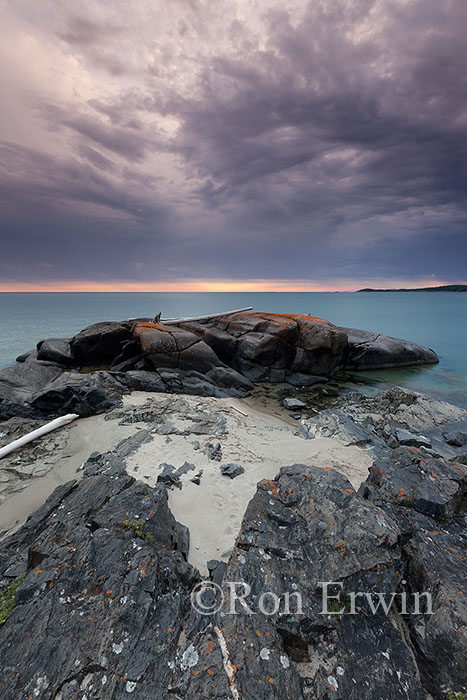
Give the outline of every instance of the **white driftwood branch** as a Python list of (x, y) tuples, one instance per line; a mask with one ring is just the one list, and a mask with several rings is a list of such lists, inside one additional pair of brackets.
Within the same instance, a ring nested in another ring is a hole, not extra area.
[(176, 325), (181, 323), (208, 320), (225, 316), (227, 316), (242, 312), (251, 311), (254, 307), (246, 307), (240, 309), (224, 312), (217, 313), (194, 317), (190, 317), (174, 319), (161, 319), (160, 323), (164, 325)]
[(25, 435), (0, 449), (0, 459), (4, 457), (20, 447), (21, 447), (36, 439), (53, 431), (58, 428), (70, 423), (80, 416), (77, 414), (68, 414), (58, 418)]
[(236, 411), (240, 414), (246, 417), (248, 417), (248, 414), (242, 410), (237, 407), (233, 405), (232, 405), (229, 407)]

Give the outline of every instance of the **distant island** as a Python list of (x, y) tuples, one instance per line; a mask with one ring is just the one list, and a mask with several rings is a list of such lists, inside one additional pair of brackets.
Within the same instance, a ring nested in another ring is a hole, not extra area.
[(361, 292), (467, 292), (467, 285), (447, 285), (432, 287), (428, 287), (408, 289), (403, 288), (397, 289), (382, 289), (364, 288), (356, 291)]

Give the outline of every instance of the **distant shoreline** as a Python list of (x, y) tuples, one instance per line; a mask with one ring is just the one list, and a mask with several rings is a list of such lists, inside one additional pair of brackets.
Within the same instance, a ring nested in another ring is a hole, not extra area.
[(383, 289), (365, 288), (358, 290), (357, 289), (357, 293), (366, 292), (467, 292), (467, 285), (445, 285), (441, 286), (433, 287), (413, 288)]

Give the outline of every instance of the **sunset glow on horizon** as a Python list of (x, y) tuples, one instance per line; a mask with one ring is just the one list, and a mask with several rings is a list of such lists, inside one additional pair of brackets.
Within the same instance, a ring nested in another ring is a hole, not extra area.
[[(430, 278), (409, 281), (389, 279), (371, 280), (349, 279), (324, 282), (314, 282), (313, 280), (259, 279), (234, 280), (230, 279), (179, 279), (156, 282), (147, 282), (111, 280), (105, 282), (91, 281), (67, 280), (52, 282), (20, 283), (22, 282), (0, 283), (0, 292), (74, 292), (78, 293), (105, 292), (109, 293), (128, 292), (137, 293), (166, 292), (205, 293), (286, 292), (354, 292), (362, 288), (391, 289), (403, 288), (410, 289), (422, 287), (434, 287), (453, 283)], [(455, 282), (459, 284), (466, 284), (466, 282)]]

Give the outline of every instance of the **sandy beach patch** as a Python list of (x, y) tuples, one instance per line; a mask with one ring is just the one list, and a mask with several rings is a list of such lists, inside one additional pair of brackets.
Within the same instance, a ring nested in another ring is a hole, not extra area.
[[(211, 559), (226, 559), (238, 533), (244, 512), (260, 480), (274, 478), (282, 467), (296, 463), (335, 468), (346, 476), (356, 489), (365, 478), (373, 460), (367, 451), (357, 446), (345, 447), (334, 439), (322, 438), (306, 440), (298, 434), (296, 422), (276, 404), (277, 411), (251, 399), (220, 399), (159, 393), (134, 392), (124, 398), (122, 406), (105, 414), (77, 420), (61, 432), (43, 439), (41, 450), (50, 442), (58, 447), (48, 450), (46, 470), (43, 452), (38, 452), (38, 447), (30, 448), (30, 461), (22, 455), (22, 462), (27, 464), (27, 474), (17, 483), (20, 490), (11, 492), (5, 497), (1, 507), (0, 530), (10, 532), (21, 524), (29, 514), (39, 507), (56, 486), (80, 475), (80, 469), (91, 453), (112, 450), (122, 440), (143, 429), (148, 430), (148, 438), (125, 460), (128, 473), (153, 487), (162, 474), (172, 474), (176, 484), (169, 488), (169, 504), (176, 519), (190, 529), (189, 561), (203, 573), (207, 573), (206, 562)], [(227, 464), (240, 465), (245, 471), (232, 480), (221, 473), (221, 466)], [(0, 465), (0, 469), (7, 473), (9, 466), (6, 458)]]

